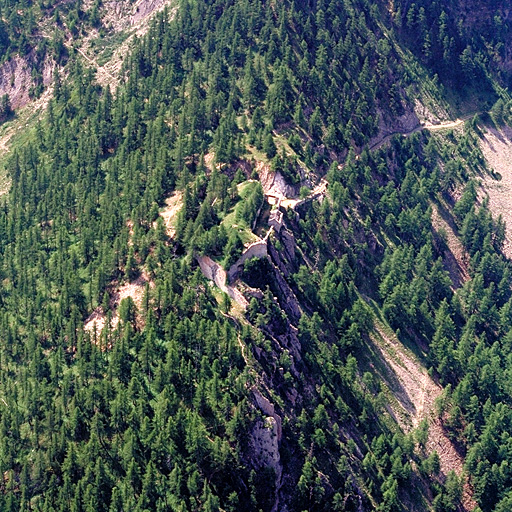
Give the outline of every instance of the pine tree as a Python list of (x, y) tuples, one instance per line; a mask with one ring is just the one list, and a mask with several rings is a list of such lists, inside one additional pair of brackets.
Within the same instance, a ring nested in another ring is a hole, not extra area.
[(0, 99), (0, 123), (4, 122), (10, 118), (13, 114), (13, 110), (12, 110), (9, 96), (5, 93)]
[(267, 158), (271, 159), (275, 157), (277, 153), (277, 148), (274, 142), (274, 140), (271, 132), (269, 130), (265, 136), (263, 143), (263, 151), (267, 154)]

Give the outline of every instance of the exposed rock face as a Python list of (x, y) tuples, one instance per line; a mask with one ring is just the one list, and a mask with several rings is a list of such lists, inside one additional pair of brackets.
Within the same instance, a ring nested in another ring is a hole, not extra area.
[(272, 509), (273, 512), (279, 510), (279, 489), (281, 485), (282, 470), (283, 470), (280, 458), (279, 446), (282, 438), (282, 432), (281, 417), (275, 411), (274, 405), (256, 389), (252, 389), (255, 402), (258, 407), (265, 416), (262, 420), (257, 421), (252, 431), (252, 445), (254, 456), (254, 462), (259, 468), (270, 467), (274, 470), (275, 476), (276, 499)]
[(296, 259), (295, 255), (296, 243), (292, 232), (287, 230), (281, 230), (280, 237), (282, 248), (279, 252), (273, 245), (269, 249), (269, 253), (271, 256), (273, 261), (286, 278), (291, 274), (298, 270), (294, 264)]
[[(407, 133), (412, 131), (421, 124), (415, 111), (406, 109), (404, 113), (398, 117), (394, 117), (385, 124), (380, 124), (379, 128), (384, 134), (388, 131), (394, 132)], [(384, 118), (380, 117), (381, 121)]]
[(273, 244), (268, 244), (268, 250), (271, 261), (274, 267), (274, 276), (280, 303), (293, 324), (297, 323), (302, 315), (302, 311), (298, 300), (290, 286), (284, 278), (289, 276), (294, 271), (293, 267), (293, 263), (295, 259), (295, 241), (292, 234), (282, 230), (280, 239), (284, 248), (279, 252)]
[(420, 121), (414, 110), (410, 109), (410, 106), (405, 106), (405, 113), (398, 117), (391, 117), (382, 111), (379, 111), (378, 133), (368, 144), (369, 148), (377, 148), (382, 141), (386, 140), (391, 136), (400, 133), (410, 133), (412, 132), (421, 126)]
[[(0, 66), (0, 97), (6, 94), (9, 96), (12, 108), (16, 109), (24, 106), (31, 101), (30, 94), (30, 90), (34, 83), (32, 76), (33, 56), (34, 55), (30, 54), (26, 57), (22, 58), (17, 55)], [(43, 84), (46, 88), (53, 80), (55, 65), (53, 60), (47, 59), (41, 64), (37, 66), (42, 66)]]
[(286, 198), (287, 197), (296, 197), (298, 194), (298, 187), (290, 185), (286, 182), (283, 176), (279, 171), (275, 172), (271, 171), (269, 167), (262, 162), (258, 162), (256, 169), (259, 175), (260, 181), (265, 195), (269, 195), (273, 196)]
[(244, 308), (247, 308), (248, 302), (240, 291), (226, 284), (227, 278), (225, 270), (217, 263), (207, 256), (202, 256), (197, 258), (199, 264), (202, 272), (205, 277), (213, 282), (232, 299)]
[(255, 453), (255, 460), (257, 464), (263, 467), (268, 466), (272, 467), (280, 479), (280, 474), (282, 470), (280, 463), (280, 457), (278, 443), (278, 424), (273, 416), (266, 416), (263, 420), (259, 420), (254, 427), (252, 433), (253, 448)]
[(104, 22), (110, 24), (111, 28), (118, 32), (136, 27), (145, 22), (152, 14), (161, 10), (172, 2), (169, 0), (139, 0), (133, 3), (117, 0), (105, 3), (105, 12), (107, 13), (104, 17)]
[(280, 443), (282, 436), (281, 417), (275, 413), (275, 408), (273, 404), (256, 389), (253, 389), (253, 394), (257, 405), (262, 412), (268, 416), (273, 418), (276, 426), (277, 440)]
[(276, 267), (275, 272), (276, 283), (280, 297), (279, 296), (279, 301), (288, 316), (290, 316), (291, 323), (297, 323), (302, 315), (300, 305), (294, 293), (282, 275)]

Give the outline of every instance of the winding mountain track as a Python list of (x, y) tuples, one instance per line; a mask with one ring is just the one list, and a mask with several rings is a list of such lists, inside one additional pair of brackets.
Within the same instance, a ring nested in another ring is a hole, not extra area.
[(437, 124), (429, 123), (419, 124), (414, 128), (406, 132), (398, 131), (387, 134), (382, 139), (375, 142), (369, 146), (368, 150), (376, 150), (382, 147), (396, 135), (401, 135), (404, 137), (426, 130), (431, 131), (438, 131), (456, 128), (464, 124), (464, 122), (470, 119), (476, 115), (482, 114), (484, 112), (478, 111), (463, 116), (454, 120), (441, 122)]
[[(431, 131), (439, 131), (458, 128), (463, 125), (466, 121), (484, 112), (474, 112), (453, 120), (446, 121), (435, 124), (431, 123), (419, 124), (414, 128), (406, 132), (393, 132), (386, 135), (381, 139), (371, 144), (368, 148), (371, 151), (378, 150), (391, 140), (396, 135), (401, 135), (404, 137), (426, 130)], [(281, 190), (277, 193), (273, 191), (275, 178), (270, 181), (272, 187), (266, 186), (267, 189), (272, 188), (270, 196), (281, 196), (281, 207), (294, 209), (301, 204), (325, 196), (328, 184), (326, 180), (322, 179), (311, 191), (309, 196), (305, 199), (301, 199), (294, 197), (287, 197), (283, 191), (285, 187), (281, 187)]]

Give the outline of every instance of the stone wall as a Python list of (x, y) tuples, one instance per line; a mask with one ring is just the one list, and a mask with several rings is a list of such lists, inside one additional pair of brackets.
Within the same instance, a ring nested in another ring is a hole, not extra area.
[(262, 240), (255, 242), (247, 247), (239, 259), (232, 265), (227, 274), (229, 282), (233, 282), (237, 277), (241, 271), (246, 260), (253, 258), (263, 258), (268, 256), (268, 252), (267, 243), (268, 233), (267, 236)]

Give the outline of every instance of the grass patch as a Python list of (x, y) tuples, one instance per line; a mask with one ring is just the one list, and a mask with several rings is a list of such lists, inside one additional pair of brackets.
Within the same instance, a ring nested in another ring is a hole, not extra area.
[(33, 140), (36, 124), (41, 113), (40, 109), (34, 108), (33, 101), (23, 108), (17, 111), (14, 117), (0, 126), (0, 199), (4, 199), (9, 192), (11, 181), (7, 168), (9, 159), (15, 150), (22, 147), (30, 140)]
[(243, 244), (248, 245), (259, 240), (259, 237), (252, 232), (252, 228), (242, 217), (240, 213), (243, 203), (248, 197), (252, 195), (256, 188), (260, 185), (258, 181), (253, 180), (249, 180), (238, 184), (237, 188), (240, 199), (223, 219), (221, 223), (227, 230), (237, 230)]
[(242, 199), (246, 199), (257, 187), (259, 182), (255, 180), (249, 180), (241, 183), (237, 185), (238, 193), (241, 198)]
[(259, 237), (252, 232), (250, 227), (246, 226), (243, 222), (237, 222), (236, 218), (236, 214), (233, 210), (224, 218), (221, 224), (225, 226), (229, 230), (236, 229), (238, 232), (243, 244), (248, 245), (255, 242), (259, 240)]

